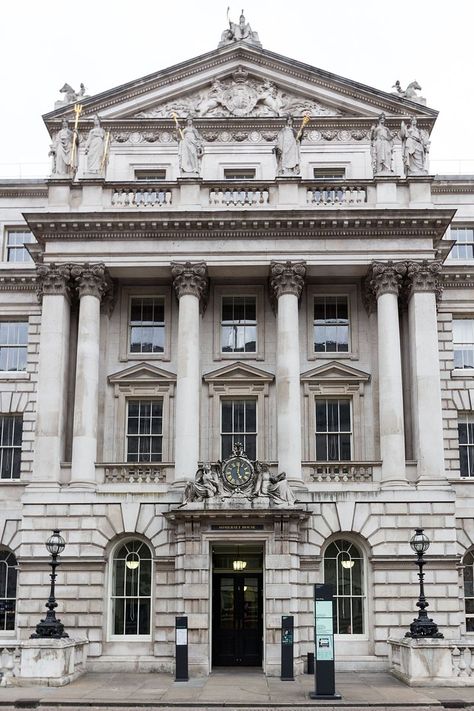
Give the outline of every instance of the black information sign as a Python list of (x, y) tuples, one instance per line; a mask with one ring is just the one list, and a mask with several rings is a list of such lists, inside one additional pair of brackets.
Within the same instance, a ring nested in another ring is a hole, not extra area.
[(314, 584), (315, 622), (315, 691), (310, 693), (310, 698), (317, 699), (341, 699), (340, 695), (335, 693), (334, 649), (333, 596), (333, 586), (329, 584)]
[(294, 672), (293, 668), (294, 654), (294, 620), (293, 616), (282, 616), (281, 637), (281, 680), (294, 680)]
[(175, 676), (175, 681), (189, 681), (188, 670), (188, 619), (185, 615), (181, 617), (176, 617), (175, 638), (176, 671)]

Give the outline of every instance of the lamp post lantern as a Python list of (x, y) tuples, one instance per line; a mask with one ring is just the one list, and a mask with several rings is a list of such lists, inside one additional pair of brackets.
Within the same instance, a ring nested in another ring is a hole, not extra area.
[(46, 606), (48, 610), (46, 617), (39, 622), (36, 627), (36, 632), (29, 636), (34, 639), (43, 638), (57, 639), (69, 637), (64, 631), (64, 625), (56, 618), (55, 611), (57, 604), (55, 594), (56, 569), (59, 565), (57, 558), (63, 551), (65, 547), (65, 541), (60, 534), (59, 530), (55, 529), (46, 543), (46, 547), (51, 556), (51, 560), (49, 564), (52, 569), (50, 576), (51, 582), (50, 594)]
[(429, 604), (426, 600), (424, 592), (424, 576), (423, 567), (425, 563), (423, 556), (429, 547), (430, 541), (428, 537), (424, 533), (422, 528), (417, 528), (414, 535), (410, 541), (410, 545), (417, 556), (416, 564), (418, 565), (419, 569), (418, 575), (419, 579), (419, 598), (416, 604), (419, 609), (418, 617), (414, 619), (410, 626), (410, 631), (406, 633), (405, 637), (418, 638), (443, 638), (443, 634), (439, 631), (437, 626), (432, 619), (428, 617), (426, 610)]

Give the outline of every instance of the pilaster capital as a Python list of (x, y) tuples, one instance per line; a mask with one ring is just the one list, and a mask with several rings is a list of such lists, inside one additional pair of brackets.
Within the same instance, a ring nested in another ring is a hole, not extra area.
[(407, 270), (406, 262), (394, 262), (390, 260), (386, 262), (372, 262), (366, 280), (366, 296), (372, 294), (376, 299), (384, 294), (390, 293), (398, 296), (401, 290), (402, 282)]
[(37, 265), (36, 272), (37, 296), (40, 303), (44, 294), (66, 296), (69, 300), (71, 295), (71, 264), (52, 264), (41, 264)]
[(272, 261), (270, 265), (270, 276), (269, 283), (272, 300), (276, 301), (284, 294), (290, 294), (295, 295), (299, 299), (301, 295), (304, 284), (306, 272), (306, 264), (304, 261), (294, 262), (289, 261), (283, 262)]
[(441, 297), (442, 287), (440, 279), (440, 274), (442, 267), (442, 262), (439, 260), (428, 261), (430, 260), (424, 260), (420, 262), (407, 262), (407, 272), (406, 285), (407, 297), (410, 298), (414, 292), (434, 292), (437, 298)]
[(208, 290), (208, 281), (207, 266), (205, 262), (201, 262), (193, 263), (189, 262), (181, 263), (172, 261), (171, 266), (173, 285), (178, 300), (184, 295), (189, 294), (194, 296), (199, 299), (200, 303), (201, 311), (204, 311), (207, 302)]
[(95, 297), (101, 301), (106, 295), (110, 294), (112, 287), (112, 281), (107, 269), (103, 263), (87, 263), (83, 264), (75, 264), (71, 266), (71, 276), (77, 290), (80, 299), (87, 294)]

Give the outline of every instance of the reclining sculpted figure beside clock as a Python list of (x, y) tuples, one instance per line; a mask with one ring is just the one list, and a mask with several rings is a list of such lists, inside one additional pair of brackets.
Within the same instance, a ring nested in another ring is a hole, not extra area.
[(206, 463), (199, 467), (196, 473), (194, 482), (190, 482), (186, 487), (182, 505), (194, 502), (201, 502), (214, 498), (245, 498), (252, 500), (259, 498), (268, 498), (272, 505), (283, 506), (294, 506), (295, 498), (284, 472), (272, 475), (267, 464), (263, 462), (249, 460), (241, 444), (236, 443), (233, 448), (232, 456), (222, 462), (214, 464)]

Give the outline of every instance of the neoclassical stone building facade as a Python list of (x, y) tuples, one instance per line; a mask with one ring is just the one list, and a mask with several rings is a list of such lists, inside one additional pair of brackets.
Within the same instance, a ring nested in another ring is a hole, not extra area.
[[(446, 638), (472, 640), (473, 623), (474, 339), (474, 179), (430, 175), (426, 149), (437, 114), (418, 98), (376, 90), (263, 49), (256, 35), (243, 23), (227, 30), (217, 50), (90, 98), (66, 101), (43, 117), (52, 139), (52, 173), (43, 180), (3, 181), (0, 185), (1, 264), (0, 269), (0, 561), (0, 643), (6, 650), (30, 635), (43, 613), (49, 583), (45, 539), (57, 527), (67, 541), (58, 578), (59, 615), (69, 633), (88, 637), (88, 667), (95, 669), (173, 670), (176, 615), (188, 616), (190, 674), (207, 674), (218, 665), (259, 666), (268, 674), (279, 674), (281, 615), (294, 615), (296, 669), (300, 673), (313, 643), (313, 583), (333, 582), (337, 591), (336, 652), (338, 668), (386, 669), (388, 637), (403, 636), (416, 612), (417, 577), (409, 542), (415, 527), (423, 526), (430, 537), (426, 588), (431, 611)], [(250, 469), (226, 466), (239, 442), (247, 454)]]

